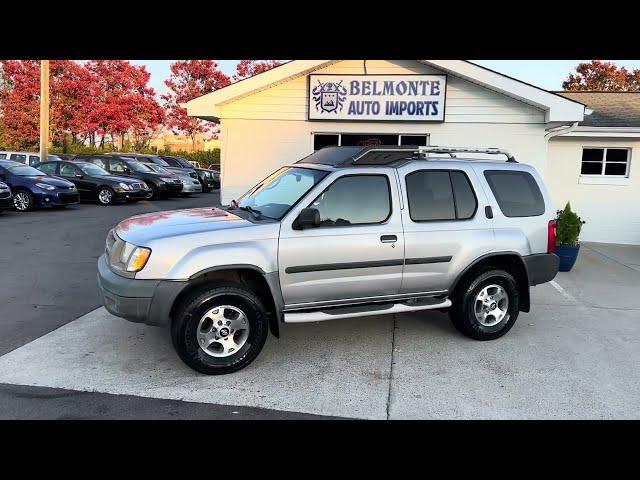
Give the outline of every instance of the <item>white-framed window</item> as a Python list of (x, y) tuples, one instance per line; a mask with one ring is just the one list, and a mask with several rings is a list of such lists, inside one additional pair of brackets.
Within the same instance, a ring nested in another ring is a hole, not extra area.
[(583, 147), (581, 165), (581, 177), (604, 177), (627, 178), (629, 175), (630, 165), (631, 149), (617, 147), (613, 148), (605, 147)]
[(410, 145), (425, 146), (429, 145), (429, 134), (399, 134), (377, 133), (342, 133), (318, 132), (313, 134), (313, 147), (314, 151), (327, 146), (362, 146), (389, 145)]

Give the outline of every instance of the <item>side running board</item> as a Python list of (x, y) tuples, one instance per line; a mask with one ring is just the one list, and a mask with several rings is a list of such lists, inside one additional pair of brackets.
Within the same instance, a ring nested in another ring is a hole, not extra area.
[(301, 323), (359, 317), (375, 315), (403, 313), (422, 310), (441, 309), (450, 307), (452, 304), (449, 299), (431, 299), (422, 299), (400, 303), (388, 304), (376, 304), (347, 307), (339, 307), (328, 309), (311, 311), (289, 312), (284, 312), (284, 323)]

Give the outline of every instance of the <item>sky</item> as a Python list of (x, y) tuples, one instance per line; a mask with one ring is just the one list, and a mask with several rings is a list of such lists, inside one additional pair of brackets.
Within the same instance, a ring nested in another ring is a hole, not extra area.
[[(562, 81), (574, 70), (576, 64), (590, 60), (472, 60), (472, 62), (547, 90), (562, 90)], [(155, 89), (158, 95), (167, 92), (163, 81), (170, 76), (169, 66), (173, 60), (131, 60), (134, 64), (146, 66), (151, 75), (150, 85)], [(234, 74), (238, 60), (218, 60), (221, 70), (226, 74), (230, 76)], [(640, 69), (640, 60), (609, 60), (620, 66), (625, 66), (628, 70)]]

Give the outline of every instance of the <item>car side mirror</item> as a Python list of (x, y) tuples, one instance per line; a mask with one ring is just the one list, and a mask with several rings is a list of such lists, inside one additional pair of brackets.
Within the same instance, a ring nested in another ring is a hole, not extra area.
[(320, 226), (320, 214), (318, 210), (314, 208), (306, 208), (300, 211), (298, 216), (292, 224), (292, 228), (295, 230), (302, 230), (308, 228), (314, 228)]

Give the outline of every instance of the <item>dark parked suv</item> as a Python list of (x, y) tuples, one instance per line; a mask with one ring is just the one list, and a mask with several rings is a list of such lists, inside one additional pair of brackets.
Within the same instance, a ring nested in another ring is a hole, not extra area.
[(146, 199), (152, 194), (151, 190), (144, 181), (128, 177), (114, 176), (102, 168), (90, 162), (51, 161), (36, 165), (38, 169), (50, 175), (60, 176), (75, 184), (82, 200), (96, 200), (103, 205), (110, 205), (118, 201), (134, 201)]
[(151, 191), (148, 198), (165, 198), (171, 195), (177, 195), (182, 191), (183, 185), (177, 178), (159, 174), (154, 172), (147, 166), (128, 156), (108, 155), (79, 155), (73, 158), (73, 162), (89, 162), (102, 168), (113, 175), (122, 176), (139, 180), (147, 184)]
[(186, 170), (195, 170), (204, 192), (208, 192), (214, 189), (220, 187), (220, 181), (219, 172), (209, 169), (196, 168), (185, 159), (180, 157), (159, 155), (159, 157), (172, 167), (185, 169)]
[(9, 186), (13, 194), (13, 203), (16, 210), (24, 212), (39, 206), (48, 205), (60, 208), (79, 203), (79, 196), (74, 184), (66, 180), (50, 176), (39, 170), (19, 162), (0, 160), (0, 180)]

